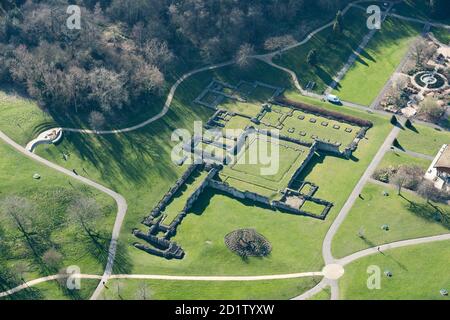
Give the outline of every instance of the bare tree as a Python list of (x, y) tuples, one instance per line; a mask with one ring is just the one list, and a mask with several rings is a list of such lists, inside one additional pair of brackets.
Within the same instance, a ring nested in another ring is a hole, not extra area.
[(141, 282), (136, 293), (136, 299), (139, 300), (147, 300), (151, 299), (151, 292), (147, 284), (143, 282)]
[(0, 202), (0, 210), (4, 212), (9, 219), (8, 219), (11, 224), (16, 227), (23, 237), (28, 246), (32, 251), (35, 257), (40, 257), (40, 254), (38, 252), (37, 244), (34, 237), (35, 233), (33, 230), (33, 220), (36, 216), (34, 207), (29, 203), (27, 199), (16, 196), (8, 196)]
[(413, 45), (411, 49), (411, 54), (415, 61), (417, 66), (422, 66), (434, 55), (436, 51), (436, 47), (434, 45), (430, 45), (426, 39), (422, 38), (418, 39)]
[(235, 56), (236, 62), (239, 67), (244, 68), (250, 65), (250, 58), (254, 53), (254, 48), (252, 45), (248, 44), (245, 44), (241, 45)]
[(44, 254), (42, 258), (43, 262), (50, 268), (55, 269), (59, 268), (62, 261), (63, 257), (61, 253), (59, 252), (54, 248), (49, 248)]
[(264, 48), (269, 51), (273, 51), (282, 49), (291, 45), (297, 42), (296, 41), (292, 35), (284, 35), (286, 36), (271, 37), (267, 39), (264, 43)]
[(402, 188), (405, 184), (409, 178), (409, 176), (405, 170), (400, 167), (398, 171), (390, 178), (390, 182), (397, 186), (398, 190), (398, 195), (402, 194), (401, 193)]
[(431, 97), (426, 97), (420, 104), (420, 108), (419, 113), (424, 116), (428, 119), (432, 121), (438, 121), (442, 115), (444, 111), (444, 107), (443, 109), (439, 104), (437, 100)]
[(72, 203), (69, 207), (68, 212), (70, 221), (75, 223), (83, 229), (90, 237), (94, 237), (95, 231), (94, 224), (97, 219), (101, 216), (101, 211), (99, 206), (95, 200), (91, 198), (81, 197), (77, 197)]
[(97, 130), (103, 127), (105, 123), (105, 119), (104, 115), (100, 112), (96, 111), (92, 111), (89, 116), (89, 123), (92, 128)]
[(417, 190), (417, 193), (421, 196), (427, 200), (427, 203), (430, 203), (430, 201), (439, 202), (444, 202), (448, 200), (449, 198), (449, 193), (443, 191), (436, 188), (435, 187), (433, 182), (427, 180), (423, 180), (421, 184), (419, 186)]

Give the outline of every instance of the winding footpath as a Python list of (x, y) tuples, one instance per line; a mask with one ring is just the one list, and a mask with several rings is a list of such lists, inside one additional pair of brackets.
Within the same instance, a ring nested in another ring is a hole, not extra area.
[[(108, 254), (108, 258), (103, 275), (92, 275), (82, 274), (74, 276), (84, 279), (95, 279), (100, 280), (98, 286), (90, 299), (98, 299), (108, 279), (151, 279), (185, 281), (249, 281), (298, 278), (316, 276), (324, 276), (324, 272), (311, 272), (277, 275), (253, 276), (179, 276), (157, 275), (113, 275), (112, 273), (120, 231), (127, 211), (127, 204), (124, 197), (102, 185), (88, 179), (38, 156), (15, 142), (0, 130), (0, 139), (24, 155), (44, 165), (92, 187), (111, 196), (117, 203), (117, 213), (112, 233)], [(351, 195), (328, 231), (323, 244), (323, 254), (326, 264), (345, 265), (355, 260), (378, 252), (377, 248), (367, 249), (338, 260), (334, 259), (331, 253), (331, 241), (366, 182), (386, 151), (390, 148), (400, 129), (395, 127), (389, 135), (353, 191)], [(232, 65), (236, 62), (234, 60), (196, 69), (183, 75), (174, 83), (170, 89), (163, 107), (159, 113), (143, 122), (126, 128), (110, 130), (97, 130), (73, 128), (61, 128), (65, 131), (86, 134), (102, 135), (124, 133), (139, 129), (160, 119), (167, 113), (173, 100), (177, 88), (188, 78), (194, 74), (227, 66)], [(321, 99), (323, 96), (305, 91), (301, 86), (294, 71), (275, 64), (272, 60), (277, 55), (306, 43), (317, 33), (333, 25), (333, 20), (310, 33), (301, 41), (274, 52), (260, 55), (255, 55), (248, 57), (263, 61), (274, 67), (289, 73), (295, 86), (302, 94)], [(380, 246), (384, 250), (410, 245), (450, 239), (450, 234), (432, 237), (406, 240)], [(318, 285), (295, 299), (302, 299), (310, 297), (327, 286), (331, 286), (332, 299), (338, 299), (338, 288), (336, 279), (324, 278)], [(0, 297), (4, 297), (40, 283), (68, 277), (64, 275), (53, 275), (29, 281), (13, 289), (0, 293)], [(388, 15), (396, 18), (450, 29), (450, 26), (418, 19), (406, 17), (389, 13)], [(344, 101), (344, 105), (372, 112), (387, 114), (386, 112)], [(358, 3), (374, 2), (370, 0), (361, 0), (348, 4), (342, 11), (343, 16), (352, 7), (358, 7)], [(386, 1), (391, 4), (399, 1)]]

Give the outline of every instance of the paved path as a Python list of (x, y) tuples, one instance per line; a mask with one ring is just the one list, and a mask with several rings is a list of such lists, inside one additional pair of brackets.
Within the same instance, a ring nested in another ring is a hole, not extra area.
[(344, 266), (352, 262), (361, 258), (381, 252), (392, 249), (397, 248), (408, 246), (428, 243), (432, 242), (450, 240), (450, 234), (439, 235), (435, 236), (419, 238), (399, 241), (378, 246), (363, 250), (350, 255), (340, 259), (335, 261), (343, 266)]
[[(82, 176), (78, 175), (71, 171), (36, 155), (15, 142), (1, 131), (0, 132), (0, 139), (2, 140), (24, 155), (46, 166), (62, 173), (87, 185), (91, 186), (112, 197), (116, 201), (117, 209), (117, 213), (112, 233), (111, 240), (108, 252), (108, 258), (103, 277), (101, 278), (105, 283), (112, 272), (116, 251), (117, 243), (124, 218), (127, 211), (127, 204), (125, 198), (121, 195), (101, 185)], [(102, 286), (100, 284), (95, 291), (93, 297), (97, 297)]]
[[(372, 29), (366, 34), (357, 48), (349, 57), (348, 60), (339, 72), (334, 76), (333, 80), (326, 89), (325, 94), (331, 93), (341, 81), (360, 55), (370, 41), (378, 30), (379, 29)], [(382, 14), (381, 21), (384, 22), (389, 12), (392, 8), (394, 4), (390, 3), (388, 7)]]
[[(265, 281), (270, 280), (293, 279), (306, 277), (323, 276), (323, 272), (305, 272), (301, 273), (284, 274), (274, 275), (250, 276), (187, 276), (165, 275), (128, 274), (119, 274), (111, 275), (108, 279), (128, 279), (151, 280), (183, 281), (219, 281), (223, 282), (234, 281)], [(68, 276), (64, 274), (58, 274), (54, 275), (43, 277), (29, 281), (9, 290), (0, 293), (0, 298), (16, 293), (20, 291), (39, 284), (42, 283), (55, 280), (68, 278)], [(80, 274), (71, 276), (72, 279), (86, 279), (103, 280), (103, 276), (97, 275)]]
[(395, 152), (404, 153), (413, 157), (433, 161), (435, 157), (433, 156), (426, 155), (424, 154), (411, 151), (407, 150), (403, 150), (396, 147), (395, 146), (393, 150), (392, 148), (392, 152)]
[[(152, 280), (185, 281), (258, 281), (301, 278), (306, 277), (323, 276), (323, 272), (305, 272), (301, 273), (255, 276), (186, 276), (164, 275), (128, 274), (121, 274), (111, 275), (109, 279), (129, 279)], [(439, 241), (450, 240), (450, 233), (441, 235), (407, 240), (398, 241), (359, 251), (343, 258), (335, 260), (337, 264), (344, 266), (354, 261), (367, 256), (379, 253), (379, 252), (402, 247)], [(67, 275), (62, 274), (58, 274), (35, 279), (27, 282), (21, 285), (4, 292), (0, 292), (0, 298), (16, 293), (20, 291), (44, 282), (67, 278)], [(327, 286), (331, 286), (331, 291), (332, 297), (337, 294), (337, 283), (324, 278), (315, 287), (292, 300), (299, 300), (308, 299), (322, 290)], [(98, 275), (80, 274), (71, 276), (71, 278), (102, 280), (103, 276)]]
[(400, 131), (400, 127), (395, 126), (391, 131), (378, 151), (355, 187), (336, 218), (333, 222), (325, 237), (323, 244), (322, 251), (325, 263), (330, 264), (336, 262), (331, 251), (331, 243), (334, 236), (347, 216), (354, 203), (361, 193), (366, 183), (371, 177), (373, 173), (376, 169), (387, 151), (389, 150)]

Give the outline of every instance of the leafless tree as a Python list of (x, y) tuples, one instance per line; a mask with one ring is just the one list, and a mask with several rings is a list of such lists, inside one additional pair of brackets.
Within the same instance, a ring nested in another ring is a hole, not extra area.
[(419, 186), (417, 190), (417, 193), (421, 196), (426, 199), (429, 204), (431, 202), (429, 201), (440, 202), (444, 202), (448, 200), (449, 199), (449, 195), (447, 192), (440, 190), (435, 187), (433, 182), (427, 180), (423, 180), (421, 184)]
[(272, 51), (279, 50), (295, 43), (296, 43), (296, 41), (292, 35), (284, 35), (286, 36), (269, 37), (264, 43), (264, 48), (269, 51)]
[(50, 248), (43, 254), (42, 261), (50, 268), (55, 269), (59, 267), (62, 261), (63, 257), (61, 253), (59, 252), (54, 248)]
[(89, 122), (90, 126), (94, 129), (99, 129), (103, 127), (105, 123), (105, 119), (104, 115), (100, 112), (96, 111), (92, 111), (89, 116)]
[(141, 282), (136, 293), (136, 299), (139, 300), (147, 300), (151, 299), (151, 292), (147, 284), (143, 282)]
[(242, 44), (237, 52), (235, 57), (237, 65), (242, 68), (248, 67), (250, 63), (250, 58), (248, 58), (254, 54), (254, 48), (252, 45), (248, 44)]
[(34, 238), (33, 224), (33, 220), (35, 217), (35, 209), (27, 199), (16, 196), (8, 196), (0, 201), (0, 210), (5, 213), (10, 223), (17, 228), (17, 229), (23, 237), (29, 248), (32, 250), (35, 257), (40, 257), (37, 248), (37, 244)]
[(422, 66), (434, 55), (436, 51), (436, 47), (434, 45), (430, 45), (426, 39), (422, 38), (418, 39), (413, 45), (411, 49), (411, 54), (415, 61), (417, 66)]
[(79, 226), (91, 237), (93, 237), (95, 233), (94, 230), (94, 224), (97, 219), (101, 216), (101, 211), (99, 206), (95, 200), (93, 199), (80, 196), (73, 201), (68, 210), (69, 220), (70, 221), (75, 223)]
[(420, 114), (424, 116), (428, 119), (432, 121), (438, 121), (442, 115), (444, 111), (444, 110), (439, 104), (437, 100), (431, 97), (427, 97), (420, 103), (420, 107), (419, 114)]

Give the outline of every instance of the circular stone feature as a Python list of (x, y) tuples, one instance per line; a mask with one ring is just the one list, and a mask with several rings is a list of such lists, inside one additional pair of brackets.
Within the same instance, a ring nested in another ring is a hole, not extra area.
[(332, 280), (336, 280), (343, 276), (345, 271), (344, 270), (343, 266), (342, 266), (338, 264), (327, 264), (322, 270), (322, 272), (325, 278)]
[(269, 255), (272, 249), (271, 245), (265, 237), (258, 233), (253, 229), (239, 229), (230, 233), (225, 236), (225, 243), (228, 248), (235, 253), (242, 257), (263, 257)]
[(419, 87), (430, 89), (439, 89), (445, 86), (446, 85), (446, 81), (445, 77), (441, 74), (437, 72), (425, 71), (421, 71), (414, 75), (414, 80)]

